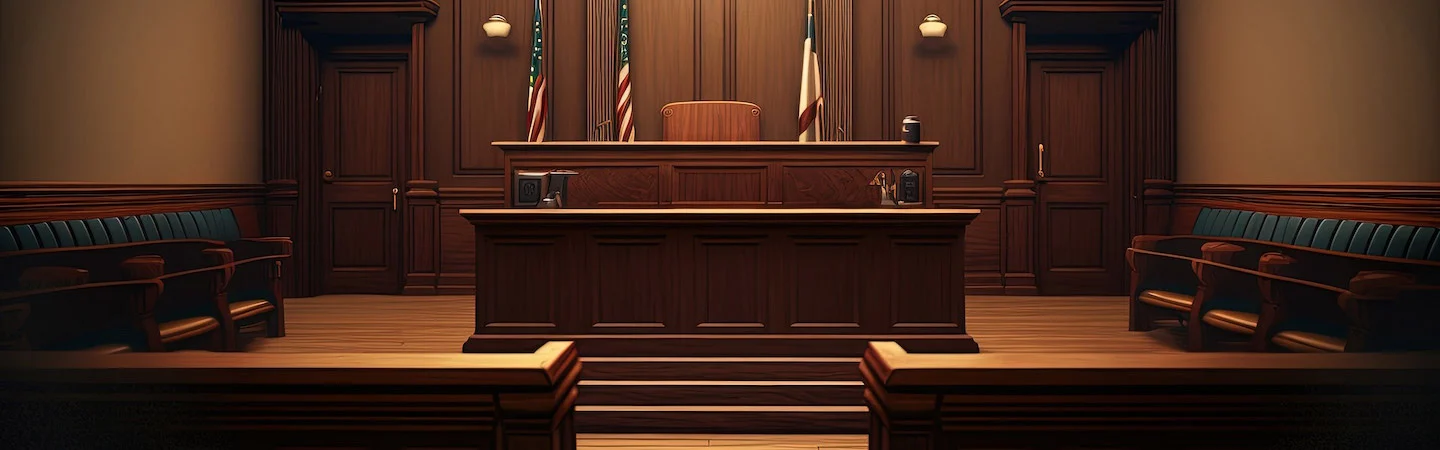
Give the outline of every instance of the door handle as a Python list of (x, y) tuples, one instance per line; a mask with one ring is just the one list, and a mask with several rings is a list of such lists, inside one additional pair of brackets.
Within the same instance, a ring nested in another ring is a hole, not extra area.
[(1038, 169), (1037, 178), (1044, 178), (1045, 176), (1044, 166), (1045, 158), (1045, 149), (1043, 144), (1038, 144), (1038, 152), (1037, 161)]
[(324, 170), (322, 174), (322, 180), (326, 182), (331, 182), (335, 178), (333, 171), (329, 170)]
[(398, 188), (392, 188), (392, 211), (398, 210)]

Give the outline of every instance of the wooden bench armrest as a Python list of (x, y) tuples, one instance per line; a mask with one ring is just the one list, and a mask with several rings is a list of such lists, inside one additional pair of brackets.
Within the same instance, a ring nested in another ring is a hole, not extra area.
[(1162, 253), (1138, 249), (1130, 249), (1133, 253), (1159, 258), (1187, 261), (1193, 266), (1202, 266), (1232, 273), (1247, 275), (1252, 277), (1265, 279), (1275, 282), (1297, 285), (1337, 293), (1349, 292), (1345, 289), (1311, 281), (1262, 272), (1246, 268), (1233, 266), (1213, 261), (1208, 261), (1203, 259)]
[(76, 285), (26, 290), (0, 292), (0, 303), (10, 303), (20, 301), (30, 301), (37, 298), (111, 291), (121, 291), (138, 292), (148, 289), (154, 289), (158, 292), (162, 284), (159, 280), (151, 279), (136, 279), (123, 281), (88, 283)]
[(245, 238), (228, 242), (229, 247), (234, 253), (234, 260), (238, 262), (246, 262), (258, 259), (281, 259), (290, 257), (293, 251), (293, 243), (291, 239), (286, 237), (263, 237), (261, 238)]

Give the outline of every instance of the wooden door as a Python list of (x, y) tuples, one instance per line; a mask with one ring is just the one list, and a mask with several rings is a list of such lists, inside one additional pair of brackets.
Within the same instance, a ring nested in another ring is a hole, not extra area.
[(402, 186), (400, 156), (405, 142), (406, 70), (404, 61), (329, 61), (324, 68), (322, 86), (322, 200), (320, 246), (321, 261), (321, 292), (329, 294), (346, 293), (397, 294), (401, 287), (400, 190)]
[(1039, 292), (1044, 295), (1093, 295), (1122, 293), (1124, 280), (1123, 231), (1125, 214), (1123, 161), (1118, 140), (1117, 83), (1111, 61), (1054, 61), (1032, 60), (1030, 64), (1030, 147), (1039, 163), (1036, 167), (1039, 212), (1037, 232)]

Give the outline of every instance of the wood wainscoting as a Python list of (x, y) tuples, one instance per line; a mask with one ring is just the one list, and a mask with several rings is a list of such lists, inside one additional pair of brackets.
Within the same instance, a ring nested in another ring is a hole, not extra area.
[(150, 213), (190, 211), (207, 209), (232, 208), (243, 236), (263, 236), (260, 208), (265, 196), (265, 186), (258, 184), (171, 184), (163, 185), (68, 182), (8, 182), (0, 182), (0, 225), (26, 224), (46, 221), (111, 217)]
[[(1127, 36), (1103, 48), (1122, 84), (1110, 90), (1121, 100), (1120, 131), (1109, 150), (1132, 156), (1121, 169), (1126, 208), (1080, 211), (1081, 216), (1124, 215), (1122, 241), (1139, 232), (1162, 233), (1171, 214), (1169, 183), (1174, 180), (1174, 0), (1075, 3), (1032, 0), (816, 0), (815, 11), (825, 96), (821, 135), (826, 141), (897, 141), (903, 116), (918, 115), (925, 123), (923, 139), (936, 142), (928, 192), (936, 207), (978, 209), (984, 212), (967, 231), (967, 290), (972, 293), (1037, 294), (1041, 259), (1042, 204), (1054, 204), (1036, 178), (1038, 153), (1029, 133), (1028, 56), (1076, 30), (1107, 36)], [(386, 20), (387, 38), (407, 63), (402, 146), (393, 202), (402, 235), (403, 292), (410, 294), (473, 293), (475, 267), (466, 253), (470, 231), (458, 209), (503, 207), (508, 184), (503, 150), (491, 143), (525, 138), (526, 76), (531, 54), (524, 39), (488, 39), (481, 28), (493, 13), (515, 20), (534, 16), (535, 0), (409, 0), (365, 3), (365, 13), (405, 20)], [(696, 100), (746, 101), (761, 107), (760, 140), (795, 141), (794, 109), (803, 52), (795, 37), (804, 35), (806, 0), (631, 0), (629, 6), (635, 132), (639, 142), (660, 139), (663, 104)], [(295, 265), (319, 267), (323, 174), (318, 149), (323, 129), (317, 97), (345, 95), (337, 86), (322, 87), (324, 61), (346, 45), (364, 42), (341, 34), (320, 40), (305, 20), (280, 20), (313, 2), (265, 0), (274, 13), (266, 23), (266, 179), (270, 234), (295, 236)], [(612, 140), (615, 94), (616, 0), (543, 0), (545, 68), (550, 78), (548, 137), (560, 141)], [(928, 14), (938, 14), (950, 28), (943, 38), (922, 38), (913, 27)], [(293, 277), (302, 295), (323, 294), (317, 275), (301, 271)], [(1071, 255), (1097, 248), (1123, 250), (1124, 242), (1090, 246), (1095, 241), (1059, 240), (1086, 244), (1064, 248)], [(1096, 22), (1090, 18), (1130, 18)]]
[(1190, 234), (1199, 211), (1204, 207), (1229, 208), (1305, 217), (1346, 219), (1421, 226), (1440, 226), (1440, 183), (1376, 183), (1293, 184), (1284, 185), (1212, 184), (1175, 184), (1174, 189), (1174, 206), (1170, 234)]

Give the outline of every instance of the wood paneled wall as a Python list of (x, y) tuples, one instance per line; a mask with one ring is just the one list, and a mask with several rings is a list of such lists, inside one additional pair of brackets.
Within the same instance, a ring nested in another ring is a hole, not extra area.
[(250, 184), (179, 184), (157, 185), (68, 182), (0, 182), (0, 225), (28, 224), (56, 220), (88, 219), (168, 212), (194, 211), (210, 209), (231, 208), (234, 212), (243, 237), (270, 236), (260, 223), (260, 211), (266, 190), (264, 185)]
[[(977, 293), (1033, 293), (1034, 185), (1023, 139), (1014, 129), (1015, 87), (1024, 87), (1025, 52), (1024, 25), (1008, 23), (995, 0), (815, 0), (825, 102), (823, 135), (832, 140), (896, 140), (902, 117), (916, 114), (924, 124), (924, 139), (941, 142), (934, 155), (933, 205), (982, 209), (983, 214), (967, 230), (967, 282)], [(415, 121), (422, 141), (404, 200), (408, 293), (470, 292), (474, 284), (473, 233), (458, 209), (503, 206), (503, 154), (490, 142), (524, 140), (532, 0), (435, 0), (439, 13), (411, 38), (420, 78), (412, 88), (422, 97), (423, 119)], [(763, 140), (795, 140), (806, 0), (630, 0), (633, 97), (638, 140), (660, 139), (660, 108), (668, 102), (693, 100), (740, 100), (760, 105)], [(545, 62), (549, 71), (551, 110), (549, 135), (555, 140), (608, 140), (596, 126), (614, 117), (615, 0), (545, 0)], [(275, 230), (299, 231), (315, 224), (286, 218), (316, 190), (282, 161), (308, 158), (303, 149), (315, 146), (313, 123), (298, 116), (314, 115), (302, 101), (313, 93), (315, 67), (303, 57), (314, 52), (291, 31), (275, 27), (267, 31), (271, 128), (266, 176), (273, 186)], [(1138, 162), (1130, 189), (1139, 194), (1145, 177), (1166, 189), (1173, 178), (1173, 161)], [(486, 38), (481, 26), (493, 13), (505, 16), (514, 27), (508, 39)], [(917, 28), (927, 14), (938, 14), (949, 27), (942, 39), (922, 39)], [(1155, 78), (1166, 62), (1156, 61), (1126, 73)], [(1174, 88), (1127, 86), (1162, 97)], [(1145, 42), (1166, 47), (1167, 30)], [(1145, 142), (1159, 143), (1174, 136), (1155, 134)], [(297, 242), (297, 259), (302, 259), (304, 242)], [(1141, 117), (1126, 126), (1139, 130)]]
[[(985, 212), (969, 230), (969, 273), (974, 284), (1000, 289), (1001, 187), (1010, 176), (1009, 27), (992, 1), (978, 0), (816, 0), (818, 30), (825, 92), (824, 135), (833, 140), (897, 140), (900, 118), (917, 114), (925, 124), (925, 139), (942, 143), (934, 154), (936, 206), (981, 208)], [(440, 13), (425, 31), (425, 177), (439, 183), (437, 271), (415, 280), (406, 292), (465, 292), (473, 285), (473, 235), (458, 209), (501, 206), (503, 189), (502, 154), (490, 141), (523, 139), (529, 50), (528, 19), (533, 13), (530, 0), (440, 1)], [(693, 100), (740, 100), (761, 106), (763, 140), (795, 140), (806, 0), (630, 0), (631, 46), (636, 129), (639, 141), (660, 139), (660, 107), (669, 102)], [(615, 0), (598, 0), (546, 9), (546, 56), (552, 87), (551, 135), (557, 140), (603, 139), (595, 125), (613, 118), (614, 96)], [(487, 39), (480, 27), (491, 14), (503, 14), (514, 26), (508, 39)], [(944, 39), (922, 39), (916, 27), (927, 14), (938, 14), (950, 27)]]

